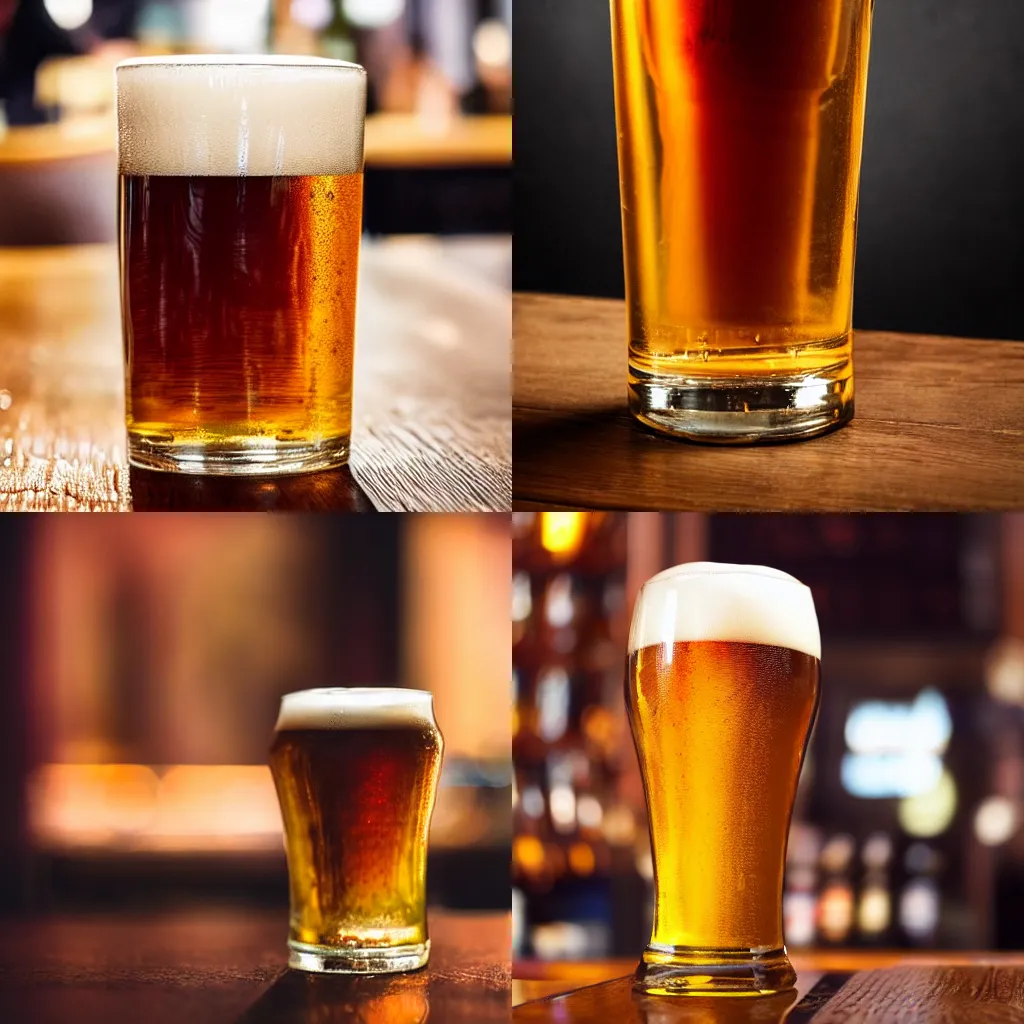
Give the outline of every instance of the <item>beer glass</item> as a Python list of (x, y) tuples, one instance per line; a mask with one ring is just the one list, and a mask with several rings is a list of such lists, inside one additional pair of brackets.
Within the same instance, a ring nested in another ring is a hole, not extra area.
[(427, 935), (425, 882), (428, 829), (441, 766), (443, 743), (433, 715), (431, 693), (415, 689), (330, 688), (301, 691), (283, 697), (269, 760), (281, 807), (290, 882), (289, 966), (310, 972), (383, 973), (414, 970), (427, 964), (431, 944)]
[(147, 468), (213, 474), (281, 473), (321, 469), (347, 462), (349, 452), (357, 266), (361, 230), (365, 73), (358, 65), (308, 57), (171, 56), (128, 60), (116, 66), (120, 216), (121, 283), (129, 462)]
[(816, 435), (851, 419), (854, 407), (851, 321), (855, 241), (872, 0), (611, 0), (629, 350), (628, 394), (632, 414), (655, 431), (706, 442), (739, 443)]
[(655, 575), (640, 589), (631, 623), (626, 688), (627, 709), (644, 784), (655, 875), (655, 910), (652, 936), (635, 975), (634, 988), (654, 994), (768, 994), (792, 988), (796, 977), (786, 954), (782, 929), (782, 894), (787, 838), (799, 773), (818, 700), (820, 642), (811, 591), (787, 574), (761, 567), (692, 562)]

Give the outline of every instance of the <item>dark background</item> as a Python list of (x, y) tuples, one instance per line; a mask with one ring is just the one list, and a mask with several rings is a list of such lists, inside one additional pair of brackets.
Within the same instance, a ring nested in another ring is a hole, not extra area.
[[(884, 0), (876, 6), (870, 57), (854, 312), (855, 327), (994, 338), (1024, 338), (1024, 4), (1019, 0)], [(514, 287), (520, 290), (621, 297), (623, 288), (608, 1), (601, 0), (517, 0), (512, 63), (516, 90)]]

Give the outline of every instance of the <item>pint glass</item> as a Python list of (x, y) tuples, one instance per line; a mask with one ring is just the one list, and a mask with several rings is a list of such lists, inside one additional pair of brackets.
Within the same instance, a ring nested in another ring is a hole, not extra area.
[(321, 469), (347, 462), (349, 450), (357, 265), (361, 230), (365, 74), (360, 66), (306, 57), (176, 56), (130, 60), (116, 67), (123, 335), (126, 365), (126, 412), (129, 462), (154, 469), (223, 474), (279, 473)]
[(430, 944), (427, 934), (425, 880), (428, 830), (441, 765), (443, 742), (433, 716), (431, 693), (406, 689), (338, 688), (301, 691), (283, 697), (269, 760), (282, 811), (290, 885), (289, 965), (309, 972), (382, 973), (413, 970), (428, 963)]
[(815, 435), (851, 419), (854, 407), (851, 321), (856, 222), (872, 0), (611, 0), (629, 350), (628, 394), (632, 412), (643, 424), (665, 433), (709, 442), (736, 443)]
[(800, 768), (818, 701), (820, 642), (815, 610), (809, 589), (785, 573), (760, 567), (695, 562), (666, 570), (646, 582), (638, 596), (630, 629), (626, 702), (644, 784), (655, 873), (655, 911), (652, 937), (635, 975), (635, 988), (655, 994), (767, 994), (791, 988), (796, 978), (785, 951), (782, 927), (782, 894), (787, 838)]

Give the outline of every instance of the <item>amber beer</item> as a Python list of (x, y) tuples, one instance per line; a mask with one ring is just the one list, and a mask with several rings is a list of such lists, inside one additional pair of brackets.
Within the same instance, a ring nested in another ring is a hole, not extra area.
[(312, 58), (216, 57), (139, 58), (117, 67), (123, 328), (126, 363), (126, 406), (129, 461), (144, 467), (208, 473), (271, 473), (319, 469), (345, 462), (349, 453), (356, 288), (361, 225), (365, 75), (359, 66)]
[(630, 635), (626, 701), (645, 789), (655, 873), (655, 911), (653, 933), (636, 974), (635, 987), (651, 993), (770, 993), (792, 988), (796, 978), (786, 954), (782, 929), (782, 894), (787, 836), (801, 764), (818, 701), (820, 640), (811, 591), (787, 574), (760, 567), (694, 563), (671, 568), (647, 581), (637, 599)]
[(428, 962), (430, 943), (427, 933), (425, 880), (428, 830), (441, 764), (443, 742), (433, 716), (431, 695), (423, 691), (399, 689), (335, 688), (303, 691), (284, 696), (269, 760), (282, 811), (290, 882), (291, 908), (289, 936), (290, 966), (308, 971), (346, 973), (384, 973), (417, 969)]
[(857, 204), (872, 0), (611, 0), (629, 341), (629, 395), (633, 415), (656, 430), (707, 441), (742, 442), (816, 434), (848, 420), (853, 414), (851, 323)]

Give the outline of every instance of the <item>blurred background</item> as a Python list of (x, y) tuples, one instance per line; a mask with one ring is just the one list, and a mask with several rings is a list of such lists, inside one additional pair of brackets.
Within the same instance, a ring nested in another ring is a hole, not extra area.
[(1024, 883), (1024, 515), (730, 515), (551, 512), (513, 514), (514, 811), (513, 904), (516, 977), (531, 977), (531, 961), (635, 958), (649, 939), (652, 909), (652, 866), (641, 781), (624, 708), (625, 644), (633, 602), (643, 581), (669, 565), (701, 559), (769, 565), (790, 572), (812, 588), (823, 639), (821, 703), (801, 779), (790, 837), (784, 903), (785, 934), (788, 948), (1022, 948), (1024, 939), (1019, 908)]
[(109, 183), (114, 170), (113, 65), (124, 57), (182, 52), (313, 54), (363, 63), (369, 76), (365, 226), (369, 233), (508, 233), (511, 223), (511, 93), (510, 0), (0, 0), (0, 90), (6, 131), (0, 135), (0, 182), (6, 197), (0, 205), (0, 245), (107, 241), (116, 237), (115, 194)]
[[(1018, 285), (1024, 270), (1024, 191), (1018, 185), (1024, 175), (1024, 71), (1019, 44), (1024, 35), (1024, 5), (1015, 0), (964, 3), (959, 0), (904, 0), (874, 4), (861, 184), (853, 327), (964, 336), (1024, 340), (1024, 294)], [(517, 0), (514, 46), (517, 102), (515, 289), (621, 298), (624, 292), (608, 4), (584, 0)]]
[(288, 896), (279, 810), (266, 759), (282, 693), (326, 685), (402, 685), (430, 689), (447, 749), (429, 845), (428, 896), (431, 904), (460, 909), (509, 908), (510, 778), (507, 599), (510, 546), (507, 515), (271, 518), (171, 514), (146, 517), (30, 520), (7, 516), (0, 524), (0, 627), (6, 668), (0, 690), (0, 909), (12, 912), (109, 912), (280, 906), (284, 928)]

